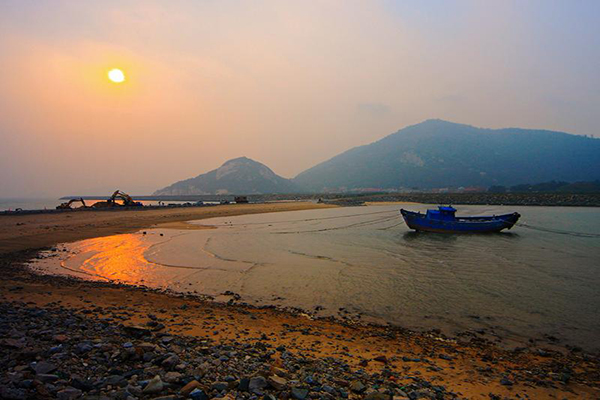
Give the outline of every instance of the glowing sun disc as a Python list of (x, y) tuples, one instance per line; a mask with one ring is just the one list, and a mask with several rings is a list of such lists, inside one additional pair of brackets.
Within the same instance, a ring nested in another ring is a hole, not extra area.
[(125, 76), (122, 70), (116, 68), (114, 69), (113, 69), (108, 72), (108, 76), (111, 81), (116, 83), (120, 83), (125, 81)]

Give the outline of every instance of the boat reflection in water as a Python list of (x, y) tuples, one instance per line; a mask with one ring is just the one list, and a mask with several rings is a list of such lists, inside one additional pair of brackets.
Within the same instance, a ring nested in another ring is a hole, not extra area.
[[(418, 242), (416, 241), (435, 243), (451, 243), (457, 241), (460, 236), (458, 233), (451, 233), (440, 235), (425, 231), (422, 232), (418, 231), (407, 231), (402, 234), (402, 240), (409, 242)], [(516, 240), (520, 238), (519, 233), (509, 232), (491, 232), (486, 234), (486, 236), (496, 237), (509, 240)]]

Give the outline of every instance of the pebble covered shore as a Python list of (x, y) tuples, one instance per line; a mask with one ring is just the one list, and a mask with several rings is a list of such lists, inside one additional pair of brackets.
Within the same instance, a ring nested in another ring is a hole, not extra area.
[(89, 399), (115, 398), (119, 399), (152, 398), (169, 399), (188, 398), (198, 400), (217, 398), (271, 399), (344, 398), (359, 396), (370, 399), (409, 398), (456, 398), (442, 386), (433, 384), (416, 376), (408, 378), (388, 369), (374, 374), (352, 369), (348, 364), (333, 357), (314, 359), (287, 350), (285, 346), (279, 346), (265, 335), (241, 342), (217, 343), (209, 338), (201, 339), (169, 334), (156, 316), (150, 315), (145, 326), (126, 326), (108, 318), (98, 320), (73, 313), (68, 309), (59, 307), (39, 308), (17, 303), (2, 303), (0, 307), (0, 334), (3, 338), (0, 359), (7, 372), (0, 383), (0, 396), (7, 399), (47, 398), (76, 399), (84, 396)]
[[(215, 304), (199, 299), (184, 299), (153, 292), (150, 298), (147, 289), (37, 275), (23, 269), (19, 260), (36, 254), (30, 252), (18, 257), (5, 257), (0, 267), (4, 277), (0, 300), (0, 398), (7, 399), (197, 399), (320, 399), (351, 398), (362, 399), (545, 398), (546, 394), (561, 393), (557, 398), (595, 398), (599, 391), (598, 358), (573, 347), (565, 353), (539, 349), (501, 350), (474, 336), (468, 344), (462, 344), (440, 337), (384, 327), (353, 326), (308, 320), (301, 316), (237, 305)], [(140, 303), (107, 304), (100, 298), (109, 290), (136, 299)], [(63, 295), (40, 301), (58, 290), (73, 290), (81, 303), (77, 307)], [(182, 329), (190, 325), (203, 325), (204, 331), (186, 333)], [(150, 299), (163, 301), (165, 309), (154, 309)], [(232, 328), (227, 338), (218, 334)]]

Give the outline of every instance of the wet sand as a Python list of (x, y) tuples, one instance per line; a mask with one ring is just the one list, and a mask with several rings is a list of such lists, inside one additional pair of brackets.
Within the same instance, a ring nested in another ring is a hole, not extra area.
[(201, 207), (152, 209), (103, 211), (75, 210), (67, 212), (42, 214), (22, 215), (0, 215), (0, 254), (22, 250), (46, 247), (56, 244), (109, 235), (134, 232), (140, 229), (166, 224), (165, 227), (189, 229), (188, 224), (181, 224), (185, 221), (249, 214), (272, 212), (301, 210), (330, 207), (334, 206), (309, 202), (280, 202), (276, 203), (250, 204), (235, 204), (220, 206), (211, 206)]
[(71, 213), (58, 215), (14, 216), (0, 218), (0, 271), (3, 275), (0, 285), (1, 302), (16, 302), (44, 308), (60, 305), (76, 314), (96, 319), (107, 317), (117, 319), (124, 325), (147, 323), (149, 314), (156, 315), (170, 335), (210, 339), (220, 343), (244, 343), (253, 345), (265, 338), (275, 347), (284, 345), (290, 353), (309, 359), (325, 360), (329, 357), (348, 363), (350, 375), (364, 369), (368, 376), (361, 375), (368, 389), (362, 393), (349, 392), (351, 398), (361, 398), (375, 388), (391, 387), (406, 388), (418, 382), (441, 386), (461, 398), (514, 398), (518, 397), (560, 399), (598, 398), (600, 394), (599, 358), (584, 354), (577, 349), (559, 351), (530, 348), (513, 351), (502, 350), (474, 335), (458, 340), (446, 338), (435, 332), (419, 334), (405, 330), (365, 325), (352, 325), (328, 319), (311, 320), (300, 311), (286, 312), (269, 308), (257, 308), (237, 303), (233, 297), (229, 304), (215, 303), (204, 299), (100, 282), (86, 282), (65, 278), (35, 275), (24, 267), (24, 261), (38, 254), (33, 249), (68, 241), (133, 231), (164, 223), (179, 230), (185, 220), (252, 213), (312, 208), (320, 205), (304, 203), (281, 203), (260, 205), (241, 205), (196, 209), (145, 211)]

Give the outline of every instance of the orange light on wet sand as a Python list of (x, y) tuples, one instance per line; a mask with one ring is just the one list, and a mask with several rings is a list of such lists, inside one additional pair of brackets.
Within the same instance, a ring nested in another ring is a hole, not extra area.
[(108, 77), (112, 82), (116, 83), (120, 83), (125, 81), (125, 76), (122, 70), (116, 68), (111, 70), (108, 73)]

